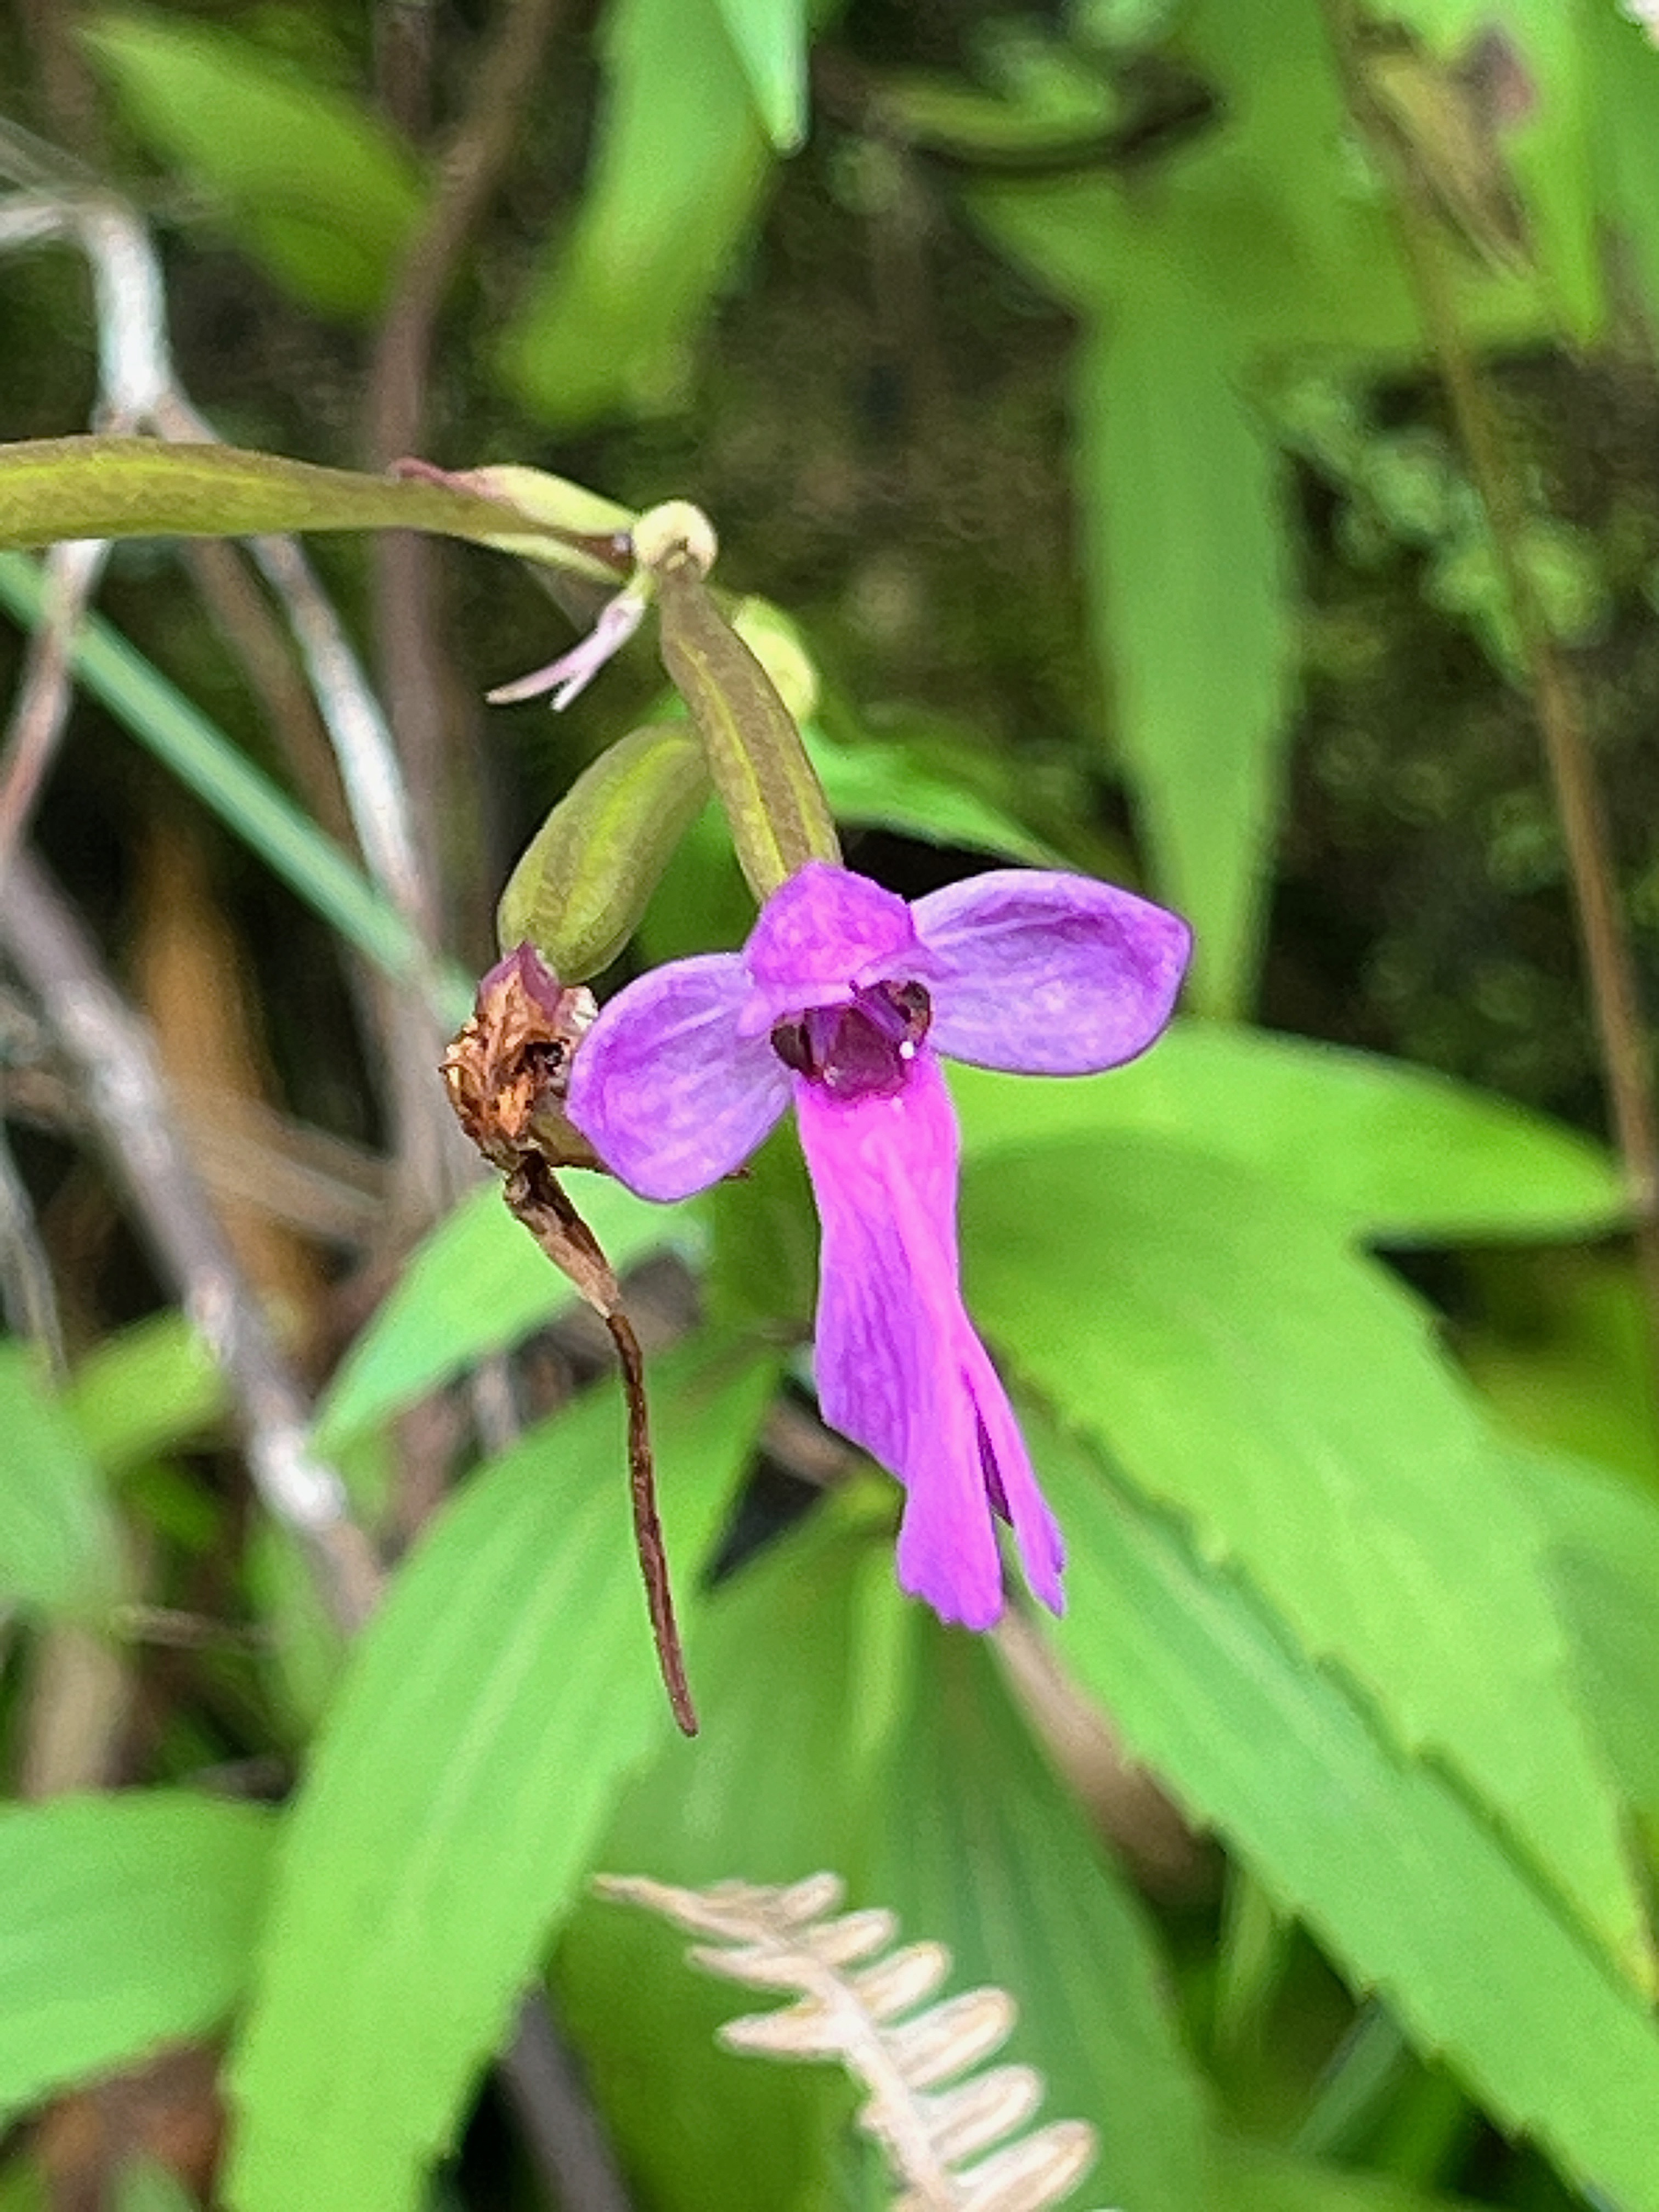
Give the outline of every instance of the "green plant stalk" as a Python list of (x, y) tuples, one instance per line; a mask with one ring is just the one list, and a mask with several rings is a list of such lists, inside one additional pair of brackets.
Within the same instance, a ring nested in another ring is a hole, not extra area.
[(1659, 1121), (1635, 964), (1618, 897), (1615, 866), (1578, 696), (1523, 556), (1525, 513), (1474, 354), (1468, 343), (1437, 231), (1435, 205), (1425, 178), (1375, 107), (1358, 62), (1352, 0), (1322, 0), (1337, 67), (1355, 120), (1393, 194), (1401, 246), (1425, 326), (1443, 374), (1455, 428), (1491, 538), (1498, 576), (1518, 641), (1526, 686), (1540, 732), (1569, 868), (1615, 1139), (1632, 1193), (1634, 1239), (1647, 1318), (1651, 1379), (1659, 1390)]
[(655, 573), (662, 663), (688, 708), (702, 743), (711, 777), (726, 814), (738, 859), (756, 897), (761, 902), (809, 860), (840, 860), (840, 848), (827, 800), (794, 723), (765, 669), (723, 615), (692, 560), (684, 557), (666, 561)]
[[(535, 514), (476, 487), (478, 483), (432, 471), (396, 477), (335, 470), (215, 443), (88, 435), (0, 446), (0, 546), (27, 547), (78, 538), (126, 538), (143, 536), (250, 537), (307, 531), (402, 528), (451, 535), (543, 562), (593, 580), (614, 582), (622, 568), (607, 529), (586, 527), (606, 506), (580, 492), (572, 495), (580, 527), (557, 525), (545, 507)], [(526, 485), (537, 472), (514, 472)]]
[[(238, 748), (106, 621), (89, 616), (78, 630), (70, 657), (76, 677), (129, 731), (341, 937), (392, 979), (431, 990), (445, 1020), (453, 1024), (464, 1018), (472, 994), (470, 983), (447, 969), (434, 975), (429, 957), (405, 921), (326, 835), (239, 751)], [(22, 624), (36, 629), (45, 618), (45, 577), (36, 562), (17, 552), (0, 551), (0, 605)]]

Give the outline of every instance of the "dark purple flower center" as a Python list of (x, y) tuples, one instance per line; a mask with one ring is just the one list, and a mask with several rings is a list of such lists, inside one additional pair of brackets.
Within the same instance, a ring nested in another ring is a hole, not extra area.
[(931, 1004), (926, 988), (915, 981), (879, 983), (860, 989), (849, 1004), (808, 1010), (799, 1019), (777, 1024), (770, 1033), (774, 1048), (787, 1066), (836, 1097), (848, 1101), (895, 1094), (903, 1087), (910, 1064), (931, 1023)]

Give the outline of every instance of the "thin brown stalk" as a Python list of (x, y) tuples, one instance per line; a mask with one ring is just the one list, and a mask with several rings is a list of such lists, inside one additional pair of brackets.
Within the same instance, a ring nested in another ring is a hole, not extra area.
[(642, 1351), (608, 1261), (546, 1160), (531, 1152), (508, 1177), (505, 1194), (509, 1208), (550, 1258), (574, 1282), (605, 1324), (620, 1363), (628, 1419), (628, 1454), (632, 1511), (636, 1547), (661, 1676), (677, 1724), (687, 1736), (696, 1736), (699, 1725), (687, 1675), (673, 1601), (666, 1553), (656, 1499), (654, 1466)]
[(1378, 113), (1364, 78), (1352, 0), (1322, 0), (1336, 61), (1353, 116), (1392, 191), (1403, 252), (1425, 327), (1440, 367), (1455, 428), (1487, 526), (1498, 576), (1516, 638), (1528, 692), (1543, 744), (1569, 868), (1612, 1121), (1634, 1206), (1634, 1241), (1644, 1293), (1654, 1376), (1659, 1382), (1659, 1114), (1635, 962), (1619, 898), (1614, 860), (1577, 682), (1555, 639), (1524, 554), (1526, 512), (1489, 394), (1463, 327), (1429, 182), (1405, 143)]
[(678, 1726), (689, 1737), (698, 1734), (698, 1723), (685, 1670), (683, 1649), (676, 1620), (665, 1547), (657, 1504), (653, 1450), (650, 1439), (643, 1355), (629, 1316), (619, 1309), (605, 1316), (622, 1370), (628, 1413), (628, 1454), (635, 1537), (664, 1683)]

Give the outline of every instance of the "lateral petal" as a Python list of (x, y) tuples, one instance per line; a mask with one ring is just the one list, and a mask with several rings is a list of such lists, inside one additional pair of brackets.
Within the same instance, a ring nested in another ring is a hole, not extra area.
[(670, 1202), (703, 1189), (739, 1165), (764, 1138), (788, 1102), (789, 1079), (767, 1036), (740, 1036), (738, 1019), (750, 989), (739, 955), (712, 954), (668, 963), (628, 986), (603, 1008), (574, 1058), (568, 1097), (568, 1115), (619, 1180), (647, 1199)]
[(1127, 1061), (1151, 1046), (1170, 1019), (1190, 953), (1192, 932), (1180, 917), (1116, 886), (1066, 872), (998, 869), (946, 887), (917, 900), (912, 911), (923, 944), (945, 972), (933, 983), (932, 1045), (946, 1055), (995, 1070), (1052, 1075), (1092, 1073)]

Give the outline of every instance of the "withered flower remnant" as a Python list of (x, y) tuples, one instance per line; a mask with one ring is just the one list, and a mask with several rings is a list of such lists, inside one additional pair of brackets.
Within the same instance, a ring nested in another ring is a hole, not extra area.
[(458, 1120), (482, 1155), (504, 1174), (507, 1206), (605, 1322), (622, 1367), (628, 1406), (628, 1451), (635, 1539), (662, 1675), (678, 1723), (688, 1735), (698, 1729), (680, 1645), (655, 1495), (642, 1357), (613, 1269), (554, 1172), (562, 1167), (600, 1168), (598, 1154), (567, 1117), (565, 1096), (574, 1055), (594, 1017), (594, 1001), (587, 989), (564, 988), (527, 943), (508, 953), (480, 982), (473, 1014), (448, 1047), (441, 1070)]

